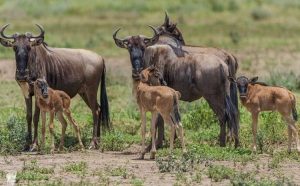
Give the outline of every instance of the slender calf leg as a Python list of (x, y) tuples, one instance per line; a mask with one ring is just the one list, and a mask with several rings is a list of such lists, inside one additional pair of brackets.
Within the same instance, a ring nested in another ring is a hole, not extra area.
[(291, 150), (291, 145), (293, 136), (293, 134), (295, 139), (296, 145), (296, 147), (299, 154), (300, 152), (300, 147), (298, 133), (297, 129), (295, 125), (295, 121), (294, 120), (290, 114), (286, 115), (288, 116), (284, 115), (283, 115), (288, 125), (288, 136), (289, 134), (288, 141), (288, 151), (290, 154)]
[(257, 130), (258, 116), (258, 112), (254, 112), (250, 113), (252, 114), (252, 125), (253, 141), (253, 148), (252, 146), (253, 152), (256, 152), (257, 148), (256, 141)]
[(55, 149), (54, 140), (54, 114), (56, 114), (52, 111), (50, 111), (50, 119), (49, 128), (51, 139), (51, 153), (53, 154)]
[(41, 115), (42, 121), (42, 138), (41, 147), (43, 148), (45, 145), (45, 139), (46, 125), (46, 112), (42, 111)]
[(30, 150), (31, 151), (37, 150), (36, 149), (38, 146), (38, 121), (39, 123), (40, 110), (38, 106), (37, 105), (36, 100), (35, 102), (35, 108), (33, 121), (34, 125), (34, 138), (32, 146)]
[(180, 139), (183, 152), (186, 152), (186, 149), (184, 139), (184, 133), (183, 128), (181, 122), (179, 122), (178, 128), (178, 132)]
[(175, 131), (175, 127), (173, 123), (169, 123), (170, 125), (170, 150), (173, 150), (174, 148), (174, 143)]
[(146, 153), (145, 148), (145, 142), (146, 126), (146, 112), (145, 112), (141, 109), (140, 108), (141, 112), (140, 110), (141, 114), (141, 118), (142, 122), (141, 128), (142, 144), (140, 159), (144, 159), (145, 151)]
[(27, 129), (28, 135), (27, 133), (26, 143), (23, 150), (25, 151), (29, 151), (30, 150), (30, 146), (32, 142), (32, 96), (28, 97), (30, 98), (25, 98), (26, 108), (26, 115), (27, 125)]
[(156, 137), (156, 125), (157, 113), (154, 113), (153, 111), (152, 115), (151, 124), (151, 128), (152, 144), (152, 148), (150, 152), (150, 159), (155, 159), (156, 149), (155, 141)]
[(59, 149), (61, 151), (63, 151), (64, 145), (65, 132), (67, 127), (67, 123), (63, 116), (62, 112), (60, 111), (56, 113), (58, 114), (57, 115), (58, 119), (62, 125), (62, 130), (60, 142)]
[(69, 121), (73, 126), (77, 136), (79, 142), (80, 148), (81, 146), (81, 150), (84, 150), (84, 146), (82, 142), (80, 133), (80, 129), (78, 125), (73, 118), (72, 119), (71, 113), (69, 109), (65, 109), (65, 111), (64, 112), (67, 117)]

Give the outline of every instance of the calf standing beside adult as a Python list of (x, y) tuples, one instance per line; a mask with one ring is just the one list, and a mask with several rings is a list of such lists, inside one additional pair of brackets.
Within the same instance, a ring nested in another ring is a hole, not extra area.
[(227, 125), (234, 130), (235, 146), (239, 145), (238, 132), (239, 125), (238, 122), (238, 112), (230, 98), (230, 83), (227, 79), (227, 74), (229, 74), (229, 70), (227, 64), (223, 62), (220, 58), (214, 55), (210, 55), (195, 53), (188, 53), (181, 56), (177, 55), (176, 50), (182, 50), (182, 54), (185, 50), (185, 46), (180, 46), (175, 49), (171, 46), (166, 44), (155, 44), (158, 42), (159, 36), (156, 30), (152, 28), (155, 34), (151, 39), (141, 35), (133, 36), (129, 36), (124, 39), (119, 39), (116, 37), (118, 29), (113, 35), (116, 45), (122, 48), (126, 48), (129, 52), (132, 66), (132, 79), (139, 78), (139, 74), (142, 70), (150, 65), (155, 65), (159, 70), (167, 84), (167, 85), (181, 93), (181, 100), (190, 102), (204, 97), (208, 102), (211, 107), (216, 114), (220, 122), (221, 131), (220, 132), (220, 145), (225, 147), (226, 141), (226, 123), (230, 123)]
[[(109, 128), (109, 112), (105, 81), (105, 66), (104, 59), (99, 55), (88, 50), (80, 49), (54, 48), (46, 46), (44, 42), (44, 29), (39, 25), (37, 25), (41, 32), (38, 36), (34, 36), (30, 33), (20, 34), (17, 33), (10, 36), (4, 34), (4, 30), (8, 27), (8, 24), (1, 28), (0, 33), (2, 37), (0, 40), (1, 44), (6, 47), (12, 47), (15, 53), (16, 63), (16, 72), (15, 76), (16, 80), (22, 89), (25, 98), (27, 114), (28, 134), (28, 138), (26, 148), (25, 150), (29, 150), (29, 145), (32, 141), (32, 131), (31, 127), (32, 119), (32, 97), (34, 94), (33, 87), (30, 83), (39, 78), (45, 78), (51, 88), (64, 91), (72, 98), (77, 94), (79, 94), (91, 110), (93, 117), (93, 138), (91, 143), (91, 147), (98, 147), (98, 137), (100, 137), (100, 124), (104, 128)], [(31, 149), (32, 151), (38, 144), (38, 124), (40, 111), (35, 103), (35, 109), (33, 121), (34, 125), (34, 137)], [(97, 101), (97, 94), (100, 82), (101, 81), (100, 107)]]

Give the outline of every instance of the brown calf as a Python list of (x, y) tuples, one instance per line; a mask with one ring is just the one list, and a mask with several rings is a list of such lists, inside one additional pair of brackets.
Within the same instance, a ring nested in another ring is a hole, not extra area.
[(296, 146), (298, 153), (300, 153), (300, 149), (297, 129), (295, 125), (297, 120), (296, 101), (295, 97), (292, 92), (282, 87), (267, 86), (266, 84), (257, 82), (258, 77), (251, 78), (250, 81), (246, 76), (241, 76), (236, 80), (230, 77), (229, 79), (237, 83), (238, 88), (240, 95), (240, 99), (242, 103), (252, 115), (252, 121), (253, 143), (253, 151), (256, 151), (256, 136), (257, 130), (258, 116), (261, 111), (278, 111), (282, 115), (283, 119), (287, 122), (288, 128), (288, 152), (291, 152), (291, 144), (292, 136), (293, 134), (296, 141)]
[[(135, 84), (136, 92), (136, 97), (140, 112), (141, 112), (142, 126), (141, 130), (142, 136), (142, 142), (141, 159), (143, 159), (146, 152), (145, 149), (146, 118), (146, 112), (151, 112), (152, 116), (151, 122), (151, 126), (152, 146), (150, 159), (155, 159), (156, 148), (155, 143), (156, 129), (155, 124), (159, 113), (165, 122), (170, 124), (171, 129), (170, 136), (170, 149), (173, 150), (173, 144), (174, 140), (175, 130), (177, 127), (183, 151), (185, 151), (185, 145), (183, 137), (183, 130), (182, 125), (180, 121), (180, 116), (178, 107), (178, 103), (180, 96), (180, 92), (176, 91), (171, 88), (164, 86), (150, 86), (153, 85), (159, 85), (161, 80), (154, 72), (154, 68), (147, 68), (141, 72), (140, 76), (140, 80), (137, 80)], [(157, 81), (154, 81), (156, 77)]]
[(45, 135), (46, 113), (49, 112), (50, 114), (50, 119), (49, 128), (51, 136), (51, 153), (53, 153), (55, 148), (54, 141), (54, 132), (53, 130), (54, 126), (53, 122), (55, 113), (62, 125), (62, 133), (60, 143), (59, 150), (63, 150), (64, 144), (64, 139), (67, 123), (63, 116), (63, 112), (66, 115), (69, 121), (73, 126), (75, 130), (80, 146), (83, 151), (84, 147), (80, 137), (80, 130), (74, 119), (73, 119), (71, 115), (70, 108), (71, 99), (65, 92), (51, 89), (47, 84), (46, 80), (42, 79), (37, 79), (34, 84), (34, 92), (37, 100), (37, 104), (41, 111), (42, 123), (42, 146), (45, 142)]

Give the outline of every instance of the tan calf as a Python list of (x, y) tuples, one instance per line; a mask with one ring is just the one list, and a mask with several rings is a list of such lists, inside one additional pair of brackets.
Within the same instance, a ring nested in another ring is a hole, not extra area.
[(45, 142), (45, 135), (46, 127), (45, 129), (46, 119), (46, 113), (49, 112), (50, 114), (50, 118), (49, 129), (51, 136), (51, 153), (53, 153), (55, 148), (54, 141), (54, 129), (53, 131), (54, 126), (53, 119), (54, 121), (54, 116), (56, 113), (59, 120), (62, 125), (62, 131), (60, 143), (59, 150), (63, 150), (65, 133), (67, 127), (67, 123), (63, 116), (63, 112), (66, 115), (69, 121), (73, 126), (75, 130), (80, 146), (83, 151), (84, 147), (80, 137), (80, 130), (74, 119), (73, 119), (71, 115), (70, 108), (71, 99), (65, 92), (51, 89), (47, 84), (46, 80), (42, 79), (37, 79), (34, 84), (34, 92), (37, 102), (37, 104), (41, 111), (42, 123), (42, 146)]
[[(152, 146), (150, 159), (155, 159), (156, 148), (155, 144), (156, 130), (155, 124), (159, 113), (161, 115), (165, 122), (169, 124), (171, 129), (170, 136), (170, 148), (172, 151), (174, 141), (175, 129), (178, 129), (178, 132), (183, 150), (185, 151), (185, 145), (183, 135), (183, 130), (182, 125), (180, 121), (180, 116), (178, 106), (178, 101), (180, 97), (180, 92), (176, 91), (171, 88), (164, 86), (149, 86), (160, 84), (159, 78), (153, 72), (154, 68), (147, 68), (141, 72), (140, 76), (140, 80), (137, 81), (135, 86), (136, 90), (136, 97), (139, 108), (141, 114), (142, 126), (141, 130), (142, 136), (142, 142), (141, 159), (143, 159), (146, 152), (145, 149), (145, 144), (146, 122), (146, 112), (151, 112), (152, 116), (151, 122), (151, 126)], [(150, 78), (152, 83), (156, 81), (152, 79), (157, 77), (157, 83), (153, 84), (149, 82)]]
[(293, 134), (296, 141), (296, 147), (299, 154), (300, 148), (299, 144), (298, 133), (295, 124), (297, 120), (296, 101), (295, 97), (292, 92), (282, 87), (267, 86), (266, 84), (257, 82), (258, 77), (251, 78), (250, 80), (243, 75), (235, 80), (230, 77), (229, 79), (236, 82), (237, 84), (240, 95), (240, 99), (242, 103), (242, 105), (246, 107), (249, 112), (251, 112), (252, 118), (253, 145), (253, 151), (256, 151), (256, 138), (258, 118), (260, 112), (265, 111), (275, 111), (279, 112), (287, 123), (288, 127), (288, 151), (291, 152), (291, 144), (292, 136)]

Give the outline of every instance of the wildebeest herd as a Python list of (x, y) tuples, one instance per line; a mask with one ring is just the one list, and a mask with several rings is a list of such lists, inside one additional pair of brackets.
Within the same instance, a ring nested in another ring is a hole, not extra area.
[[(291, 151), (291, 142), (294, 136), (298, 152), (300, 152), (298, 134), (295, 124), (297, 120), (296, 99), (292, 92), (283, 87), (273, 87), (257, 81), (257, 77), (249, 79), (243, 76), (237, 78), (238, 59), (232, 54), (220, 48), (193, 46), (186, 44), (182, 34), (175, 23), (171, 22), (166, 14), (163, 24), (155, 28), (150, 26), (154, 33), (152, 37), (141, 35), (129, 36), (120, 40), (117, 36), (121, 28), (117, 29), (113, 34), (113, 40), (118, 47), (128, 50), (132, 68), (133, 90), (141, 115), (141, 121), (142, 146), (140, 159), (143, 159), (146, 152), (151, 151), (151, 158), (155, 158), (156, 149), (162, 146), (164, 138), (164, 122), (170, 124), (170, 146), (172, 150), (176, 129), (184, 151), (185, 151), (184, 135), (179, 112), (179, 100), (191, 102), (202, 97), (206, 100), (218, 119), (220, 126), (219, 142), (221, 146), (225, 146), (227, 140), (234, 140), (235, 147), (239, 147), (239, 126), (238, 91), (242, 103), (252, 115), (253, 143), (253, 151), (256, 151), (256, 135), (258, 116), (261, 111), (278, 111), (287, 122), (288, 132), (288, 151)], [(45, 139), (45, 133), (46, 111), (50, 114), (49, 129), (53, 139), (53, 121), (55, 114), (62, 125), (62, 132), (59, 150), (63, 149), (65, 132), (67, 123), (63, 115), (67, 116), (68, 121), (73, 125), (81, 147), (84, 148), (81, 141), (79, 127), (71, 116), (70, 106), (71, 98), (78, 94), (92, 111), (93, 121), (93, 135), (89, 148), (98, 148), (101, 129), (110, 129), (109, 106), (105, 85), (106, 71), (104, 58), (97, 54), (88, 50), (79, 49), (56, 48), (48, 46), (44, 40), (45, 31), (42, 26), (37, 24), (41, 34), (35, 36), (30, 33), (8, 35), (4, 33), (9, 25), (2, 26), (0, 33), (0, 42), (5, 47), (12, 47), (15, 53), (16, 65), (16, 71), (15, 78), (23, 93), (26, 105), (26, 116), (28, 128), (27, 142), (24, 151), (39, 150), (38, 139), (38, 125), (41, 110), (42, 126), (42, 145)], [(152, 112), (151, 125), (151, 144), (145, 149), (146, 112)], [(97, 100), (97, 94), (100, 85), (100, 105)], [(52, 138), (51, 149), (54, 153), (54, 143)], [(33, 111), (33, 96), (35, 96), (34, 115)], [(32, 136), (32, 121), (34, 131)]]

